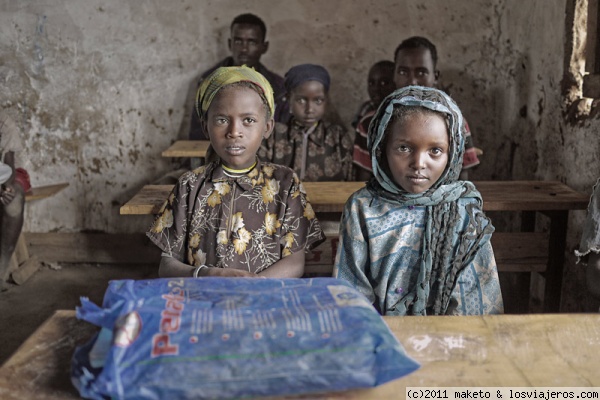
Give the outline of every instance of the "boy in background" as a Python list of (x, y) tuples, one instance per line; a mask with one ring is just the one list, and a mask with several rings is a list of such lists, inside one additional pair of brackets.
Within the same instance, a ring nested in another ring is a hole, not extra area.
[[(402, 41), (395, 51), (395, 75), (394, 79), (397, 88), (413, 85), (428, 87), (437, 88), (440, 72), (437, 68), (437, 60), (438, 58), (436, 46), (430, 41), (423, 37), (415, 36)], [(469, 126), (465, 118), (464, 128), (465, 144), (465, 150), (460, 178), (464, 180), (468, 180), (468, 169), (472, 168), (481, 163), (477, 155), (478, 151), (475, 147)]]
[(354, 178), (358, 181), (366, 181), (372, 176), (372, 170), (370, 156), (367, 146), (368, 127), (373, 115), (384, 98), (395, 90), (394, 73), (394, 62), (386, 60), (382, 60), (374, 64), (370, 69), (368, 75), (368, 88), (369, 100), (363, 103), (353, 121), (352, 124), (356, 131), (353, 150)]

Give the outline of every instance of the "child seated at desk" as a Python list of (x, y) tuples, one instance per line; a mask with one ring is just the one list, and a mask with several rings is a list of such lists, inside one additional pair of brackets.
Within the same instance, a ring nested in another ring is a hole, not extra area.
[(259, 157), (263, 160), (287, 166), (294, 169), (302, 181), (340, 181), (351, 180), (352, 170), (352, 142), (344, 127), (334, 123), (324, 118), (328, 102), (328, 93), (330, 85), (330, 77), (326, 69), (320, 65), (302, 64), (291, 68), (285, 75), (285, 86), (290, 105), (292, 117), (287, 123), (276, 123), (273, 135), (264, 141), (259, 151)]
[(351, 283), (371, 300), (383, 315), (437, 315), (444, 314), (465, 315), (503, 313), (503, 306), (496, 265), (490, 241), (494, 228), (481, 209), (482, 199), (472, 182), (458, 180), (464, 149), (463, 122), (462, 114), (453, 100), (441, 91), (431, 88), (411, 86), (395, 91), (385, 99), (378, 109), (369, 128), (369, 147), (374, 174), (365, 187), (354, 193), (346, 203), (340, 227), (340, 243), (335, 260), (334, 275)]
[(594, 187), (587, 211), (587, 217), (584, 224), (582, 236), (580, 240), (579, 248), (575, 252), (578, 262), (582, 261), (586, 267), (586, 282), (589, 293), (598, 301), (600, 301), (600, 180), (599, 178)]
[(354, 177), (357, 181), (367, 181), (372, 175), (370, 156), (367, 145), (368, 126), (377, 108), (384, 98), (395, 90), (394, 75), (394, 62), (386, 60), (382, 60), (374, 64), (370, 69), (368, 75), (368, 88), (369, 100), (362, 104), (357, 114), (352, 122), (352, 126), (356, 129), (353, 151)]
[(23, 226), (25, 194), (31, 187), (29, 175), (25, 169), (16, 167), (19, 163), (18, 155), (24, 148), (18, 127), (5, 111), (0, 111), (0, 291), (8, 289), (9, 271), (10, 261), (16, 247)]
[(163, 252), (159, 272), (162, 277), (180, 276), (285, 277), (299, 277), (303, 275), (305, 252), (325, 240), (324, 235), (297, 176), (290, 168), (261, 161), (255, 156), (262, 140), (270, 135), (273, 127), (274, 98), (272, 88), (263, 76), (249, 67), (220, 67), (202, 82), (197, 95), (197, 111), (204, 125), (218, 159), (182, 175), (147, 235)]

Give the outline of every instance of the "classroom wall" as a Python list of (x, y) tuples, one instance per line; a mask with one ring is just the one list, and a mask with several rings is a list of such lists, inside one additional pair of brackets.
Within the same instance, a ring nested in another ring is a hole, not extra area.
[[(369, 66), (380, 59), (392, 59), (395, 46), (411, 34), (427, 36), (438, 46), (441, 83), (456, 99), (470, 123), (477, 146), (483, 149), (482, 164), (472, 173), (472, 179), (558, 179), (587, 194), (600, 171), (597, 118), (568, 123), (563, 116), (564, 59), (569, 37), (565, 29), (565, 12), (576, 0), (456, 0), (449, 2), (442, 0), (332, 0), (324, 2), (293, 0), (279, 2), (263, 0), (180, 1), (172, 2), (149, 1), (83, 0), (28, 1), (2, 0), (0, 4), (0, 105), (9, 111), (22, 129), (27, 146), (23, 159), (35, 186), (66, 181), (71, 185), (55, 197), (27, 204), (25, 230), (36, 232), (102, 231), (107, 232), (140, 232), (148, 227), (151, 217), (119, 216), (118, 208), (143, 186), (178, 165), (174, 160), (162, 159), (159, 153), (175, 140), (186, 138), (195, 80), (200, 73), (228, 54), (227, 41), (231, 19), (242, 12), (255, 12), (268, 24), (269, 51), (262, 59), (269, 68), (283, 75), (290, 66), (304, 62), (321, 63), (332, 73), (332, 100), (344, 120), (349, 122), (360, 103), (366, 99), (366, 77)], [(569, 229), (569, 252), (577, 243), (584, 212), (574, 212)], [(567, 271), (579, 272), (570, 258)], [(574, 286), (582, 283), (576, 276)]]

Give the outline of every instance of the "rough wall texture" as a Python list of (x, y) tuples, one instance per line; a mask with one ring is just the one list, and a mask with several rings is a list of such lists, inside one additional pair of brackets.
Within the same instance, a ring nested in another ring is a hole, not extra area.
[[(125, 1), (57, 0), (53, 2), (5, 0), (0, 2), (0, 105), (9, 110), (22, 129), (28, 148), (23, 157), (36, 185), (68, 180), (71, 186), (53, 198), (28, 204), (25, 230), (35, 232), (97, 230), (109, 232), (136, 232), (148, 227), (149, 217), (118, 216), (118, 208), (142, 186), (177, 165), (171, 160), (160, 158), (160, 152), (175, 140), (186, 136), (194, 82), (198, 74), (226, 55), (230, 20), (241, 12), (253, 12), (263, 17), (268, 26), (269, 51), (262, 59), (268, 67), (282, 74), (293, 65), (304, 62), (322, 63), (332, 73), (332, 100), (345, 121), (349, 121), (366, 94), (366, 76), (369, 66), (380, 59), (391, 59), (398, 42), (411, 35), (425, 35), (438, 45), (441, 83), (457, 99), (470, 123), (477, 145), (486, 152), (472, 179), (558, 179), (588, 194), (600, 170), (597, 118), (568, 124), (563, 116), (564, 98), (565, 51), (571, 39), (564, 16), (578, 1), (514, 0), (433, 0), (426, 2), (409, 0), (253, 1)], [(576, 246), (584, 212), (573, 212), (569, 229), (569, 252)], [(582, 283), (571, 257), (566, 274), (575, 276), (573, 288)]]

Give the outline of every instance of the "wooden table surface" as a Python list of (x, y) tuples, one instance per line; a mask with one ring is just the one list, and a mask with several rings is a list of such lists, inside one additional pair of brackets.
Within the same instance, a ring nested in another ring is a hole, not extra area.
[[(560, 210), (575, 210), (586, 209), (590, 197), (574, 190), (566, 185), (556, 181), (476, 181), (475, 185), (482, 195), (484, 203), (483, 207), (484, 211), (537, 211)], [(303, 183), (313, 208), (317, 212), (342, 212), (344, 204), (350, 195), (365, 185), (363, 182), (307, 182)], [(121, 207), (120, 214), (156, 214), (162, 205), (172, 189), (172, 185), (146, 185), (129, 201)]]
[(169, 148), (162, 152), (162, 157), (180, 158), (183, 157), (197, 157), (201, 158), (205, 157), (210, 141), (204, 140), (180, 140), (172, 144)]
[[(328, 395), (314, 395), (309, 398), (382, 399), (404, 399), (406, 387), (579, 387), (600, 386), (600, 364), (597, 357), (600, 352), (600, 314), (532, 314), (473, 317), (384, 317), (392, 331), (400, 341), (408, 354), (420, 364), (421, 368), (409, 375), (373, 389), (358, 390)], [(88, 323), (76, 320), (74, 311), (60, 310), (43, 324), (0, 369), (0, 399), (77, 399), (77, 393), (70, 382), (69, 371), (70, 360), (76, 345), (86, 342), (97, 329)]]

